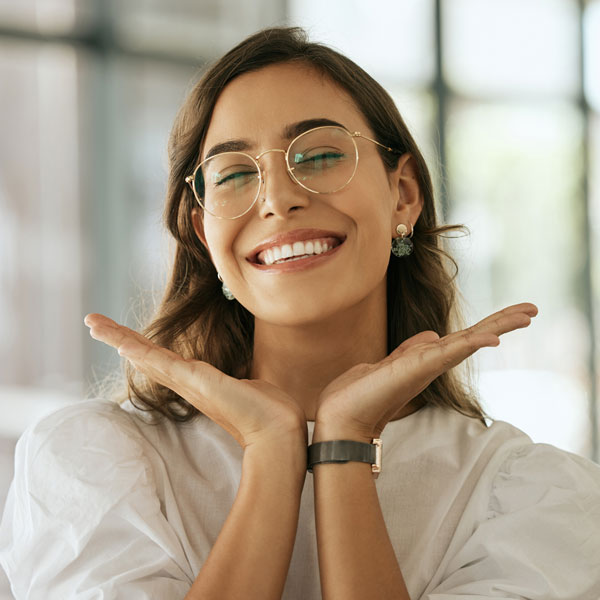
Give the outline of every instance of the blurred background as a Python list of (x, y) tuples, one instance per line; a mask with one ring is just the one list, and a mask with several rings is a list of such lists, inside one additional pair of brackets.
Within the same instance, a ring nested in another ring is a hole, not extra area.
[(13, 447), (25, 427), (44, 413), (87, 396), (93, 383), (120, 369), (117, 353), (90, 338), (82, 319), (88, 312), (102, 312), (133, 328), (151, 310), (165, 284), (171, 245), (162, 229), (161, 216), (167, 174), (166, 143), (178, 107), (207, 64), (249, 34), (268, 25), (297, 24), (307, 28), (313, 39), (337, 47), (373, 75), (391, 93), (425, 154), (434, 175), (442, 221), (468, 225), (472, 235), (453, 241), (469, 323), (510, 304), (530, 300), (541, 309), (531, 328), (504, 337), (500, 346), (477, 353), (478, 384), (484, 406), (492, 417), (514, 423), (533, 438), (598, 461), (598, 346), (600, 285), (600, 0), (253, 0), (0, 0), (0, 509), (12, 475)]

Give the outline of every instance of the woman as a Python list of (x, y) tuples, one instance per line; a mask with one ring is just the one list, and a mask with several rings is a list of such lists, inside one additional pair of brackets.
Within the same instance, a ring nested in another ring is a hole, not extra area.
[(220, 59), (192, 90), (178, 116), (170, 140), (170, 172), (165, 221), (178, 243), (171, 280), (156, 318), (142, 335), (94, 313), (84, 319), (93, 337), (114, 347), (130, 362), (128, 403), (89, 402), (55, 413), (28, 431), (19, 443), (15, 478), (2, 527), (3, 562), (18, 598), (426, 598), (596, 598), (600, 593), (600, 469), (589, 461), (546, 445), (537, 445), (515, 427), (497, 421), (488, 428), (481, 408), (452, 369), (483, 346), (497, 346), (501, 335), (529, 325), (538, 308), (528, 303), (508, 307), (467, 329), (450, 334), (455, 286), (439, 236), (452, 227), (437, 227), (430, 178), (421, 155), (388, 94), (353, 62), (322, 45), (309, 43), (299, 29), (276, 28), (253, 35)]

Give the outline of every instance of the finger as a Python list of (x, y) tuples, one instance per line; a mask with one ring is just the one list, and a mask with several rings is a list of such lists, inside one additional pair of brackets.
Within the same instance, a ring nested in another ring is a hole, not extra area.
[(537, 316), (538, 308), (529, 302), (510, 306), (487, 317), (476, 324), (464, 330), (450, 334), (441, 338), (435, 346), (438, 354), (437, 360), (443, 372), (457, 365), (483, 347), (494, 347), (500, 344), (499, 336), (514, 330), (530, 326), (532, 317)]
[(523, 312), (527, 314), (532, 317), (536, 316), (538, 313), (538, 307), (532, 303), (527, 302), (523, 303), (520, 303), (508, 306), (497, 312), (503, 312), (507, 313), (514, 312)]
[(467, 333), (479, 333), (484, 334), (488, 333), (497, 336), (502, 335), (511, 331), (529, 326), (533, 317), (537, 315), (537, 307), (529, 303), (522, 303), (524, 304), (510, 306), (489, 316), (477, 323), (463, 330), (449, 334), (443, 338), (449, 341), (463, 336)]
[(419, 371), (422, 378), (426, 379), (428, 384), (443, 373), (458, 365), (481, 348), (498, 346), (500, 342), (498, 336), (490, 333), (478, 333), (466, 331), (457, 336), (447, 336), (429, 344), (424, 345), (414, 356), (415, 368)]
[(426, 331), (420, 332), (402, 342), (395, 350), (390, 353), (389, 357), (393, 359), (399, 356), (411, 348), (419, 344), (434, 342), (439, 339), (439, 335), (433, 331), (428, 330)]
[(512, 305), (505, 308), (490, 315), (473, 326), (475, 327), (496, 321), (500, 318), (511, 317), (515, 317), (518, 315), (526, 316), (530, 319), (538, 315), (538, 308), (534, 304), (528, 303), (522, 303), (520, 304)]
[(90, 333), (93, 337), (118, 349), (119, 354), (129, 360), (136, 370), (142, 373), (154, 381), (170, 389), (215, 421), (225, 425), (229, 420), (221, 417), (222, 409), (214, 399), (222, 397), (224, 388), (231, 378), (212, 365), (202, 361), (185, 359), (175, 352), (160, 346), (136, 331), (124, 326), (101, 314), (86, 315), (85, 324), (91, 327)]
[(466, 331), (482, 333), (488, 332), (497, 335), (502, 335), (511, 331), (529, 326), (534, 315), (528, 313), (520, 310), (515, 310), (510, 307), (487, 317), (481, 321), (470, 327)]
[(97, 313), (85, 316), (87, 317), (83, 320), (90, 329), (90, 335), (95, 339), (113, 347), (119, 349), (129, 340), (137, 341), (140, 344), (153, 343), (141, 334), (125, 326), (119, 324), (107, 317)]
[(179, 394), (183, 383), (191, 377), (190, 363), (171, 350), (159, 346), (141, 334), (125, 326), (121, 325), (101, 314), (92, 314), (85, 317), (85, 324), (90, 326), (90, 335), (96, 339), (105, 343), (117, 349), (119, 354), (129, 360), (136, 369), (147, 375), (159, 383), (168, 387)]

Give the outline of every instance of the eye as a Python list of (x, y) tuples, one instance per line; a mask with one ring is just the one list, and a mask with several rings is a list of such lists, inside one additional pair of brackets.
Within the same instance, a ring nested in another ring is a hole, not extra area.
[(335, 166), (346, 158), (346, 154), (341, 150), (333, 148), (314, 148), (294, 155), (294, 164), (302, 170), (321, 170), (330, 168)]
[(239, 187), (256, 179), (258, 175), (256, 171), (245, 165), (238, 167), (229, 167), (223, 171), (217, 172), (211, 174), (211, 182), (215, 187), (226, 186), (224, 187), (231, 186)]

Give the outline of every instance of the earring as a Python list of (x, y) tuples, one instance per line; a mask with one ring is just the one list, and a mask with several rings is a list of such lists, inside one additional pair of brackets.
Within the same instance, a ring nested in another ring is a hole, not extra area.
[(233, 294), (226, 285), (223, 280), (220, 274), (218, 273), (217, 273), (219, 281), (223, 282), (222, 283), (222, 291), (224, 296), (229, 300), (234, 300), (235, 298)]
[(405, 224), (400, 223), (396, 228), (397, 233), (402, 237), (392, 239), (392, 243), (391, 252), (397, 257), (401, 258), (410, 255), (413, 251), (414, 245), (410, 238), (413, 236), (414, 230), (411, 223), (411, 230), (410, 234), (407, 238), (406, 235), (408, 230)]

